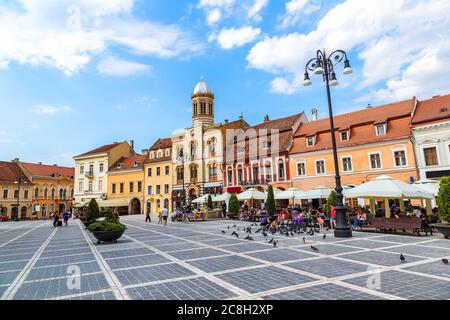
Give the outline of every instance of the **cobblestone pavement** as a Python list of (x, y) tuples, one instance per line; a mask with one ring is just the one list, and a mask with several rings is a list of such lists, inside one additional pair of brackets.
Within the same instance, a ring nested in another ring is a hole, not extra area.
[[(115, 244), (97, 244), (92, 235), (86, 231), (79, 221), (70, 221), (69, 226), (54, 229), (49, 221), (9, 223), (0, 223), (0, 299), (193, 299), (249, 299), (253, 300), (292, 299), (352, 299), (450, 299), (450, 265), (446, 265), (440, 260), (444, 257), (450, 258), (450, 242), (438, 236), (430, 237), (418, 237), (355, 232), (352, 239), (338, 239), (329, 231), (325, 240), (322, 233), (307, 237), (304, 244), (301, 236), (272, 236), (279, 241), (276, 248), (267, 241), (273, 237), (252, 232), (253, 241), (244, 240), (245, 235), (243, 228), (249, 226), (248, 222), (215, 221), (192, 223), (171, 223), (167, 226), (145, 223), (142, 216), (131, 216), (120, 219), (129, 227), (124, 236)], [(407, 258), (403, 264), (399, 258), (401, 253)], [(233, 230), (240, 234), (240, 238), (230, 235)], [(311, 250), (311, 244), (320, 250), (316, 252)]]

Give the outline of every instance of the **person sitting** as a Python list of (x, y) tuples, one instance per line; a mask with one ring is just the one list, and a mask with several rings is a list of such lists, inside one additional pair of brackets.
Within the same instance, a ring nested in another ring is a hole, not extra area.
[(194, 221), (199, 221), (197, 220), (202, 219), (202, 213), (200, 211), (196, 210), (194, 212)]
[(395, 219), (400, 219), (400, 217), (397, 209), (393, 209), (391, 212), (391, 214), (390, 218)]
[(320, 211), (318, 211), (316, 215), (316, 220), (319, 225), (319, 229), (322, 230), (323, 230), (325, 221), (324, 220), (323, 216), (322, 216)]

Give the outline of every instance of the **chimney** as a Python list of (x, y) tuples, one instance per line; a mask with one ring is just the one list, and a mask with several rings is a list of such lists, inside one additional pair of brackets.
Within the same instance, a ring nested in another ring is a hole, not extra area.
[(318, 119), (318, 113), (317, 109), (313, 108), (311, 111), (311, 121), (317, 121)]
[(269, 122), (270, 120), (268, 115), (266, 114), (264, 118), (264, 122)]
[(239, 117), (239, 120), (243, 120), (244, 118), (244, 116), (242, 112), (241, 113)]
[(367, 105), (367, 109), (373, 108), (372, 107), (372, 105), (370, 103)]
[(19, 158), (16, 158), (11, 161), (17, 163), (19, 162)]
[(42, 165), (42, 162), (38, 162), (39, 165)]
[(131, 149), (134, 150), (134, 140), (130, 140)]
[(225, 124), (229, 123), (229, 121), (230, 120), (226, 119), (224, 121)]
[(149, 150), (147, 149), (142, 149), (141, 151), (141, 155), (148, 156), (149, 152)]

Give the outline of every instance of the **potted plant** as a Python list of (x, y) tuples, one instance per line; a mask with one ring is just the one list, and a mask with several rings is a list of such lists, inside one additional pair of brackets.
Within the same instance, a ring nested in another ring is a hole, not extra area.
[(239, 201), (236, 195), (237, 194), (232, 194), (229, 200), (228, 215), (229, 219), (234, 219), (238, 214), (240, 207)]
[(117, 218), (113, 214), (111, 209), (108, 209), (104, 216), (104, 220), (95, 222), (90, 224), (87, 228), (90, 232), (92, 232), (94, 236), (98, 241), (99, 244), (101, 241), (108, 242), (116, 242), (122, 236), (126, 229), (126, 226), (118, 222)]
[(268, 190), (268, 194), (265, 206), (268, 216), (276, 216), (277, 213), (275, 201), (273, 187), (271, 186), (269, 186)]
[(100, 217), (100, 213), (97, 201), (93, 198), (89, 203), (87, 208), (84, 211), (81, 217), (81, 220), (86, 227), (95, 222)]
[(444, 235), (445, 238), (448, 239), (450, 235), (450, 177), (442, 177), (441, 180), (438, 195), (436, 199), (438, 207), (439, 217), (442, 223), (433, 224), (437, 231)]

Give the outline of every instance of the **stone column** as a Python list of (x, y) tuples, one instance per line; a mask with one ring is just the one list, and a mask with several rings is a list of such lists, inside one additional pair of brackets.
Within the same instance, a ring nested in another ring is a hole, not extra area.
[(385, 217), (388, 218), (390, 217), (390, 210), (389, 203), (389, 199), (385, 199), (384, 201), (385, 205)]

